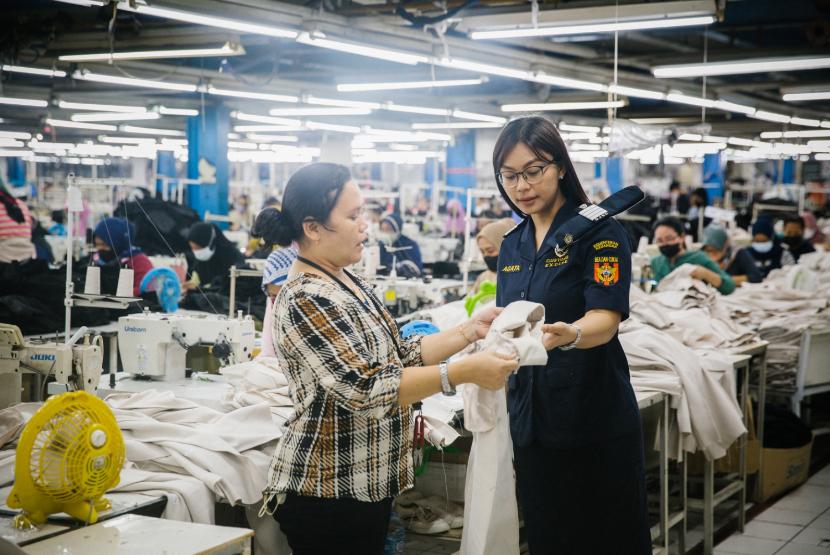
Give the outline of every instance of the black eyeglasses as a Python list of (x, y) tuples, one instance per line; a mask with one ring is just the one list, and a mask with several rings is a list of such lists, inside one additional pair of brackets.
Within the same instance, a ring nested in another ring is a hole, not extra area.
[(520, 175), (528, 185), (533, 185), (537, 184), (542, 180), (544, 173), (549, 166), (556, 165), (555, 162), (548, 162), (548, 164), (531, 166), (520, 172), (500, 172), (496, 175), (500, 185), (506, 188), (515, 189), (518, 185)]

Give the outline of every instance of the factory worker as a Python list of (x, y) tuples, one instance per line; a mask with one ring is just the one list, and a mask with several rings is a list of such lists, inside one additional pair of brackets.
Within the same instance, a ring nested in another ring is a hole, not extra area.
[(465, 230), (465, 226), (466, 212), (460, 200), (453, 198), (448, 201), (446, 206), (447, 210), (447, 217), (444, 228), (444, 234), (448, 236), (455, 237), (459, 236), (463, 237)]
[(277, 243), (278, 223), (281, 217), (280, 209), (270, 207), (262, 210), (256, 217), (252, 230), (252, 236), (259, 238), (263, 250), (270, 252), (264, 267), (262, 283), (263, 292), (272, 300), (276, 297), (288, 274), (289, 269), (297, 256), (297, 247), (293, 244), (286, 247), (280, 247)]
[(726, 230), (717, 225), (711, 224), (704, 229), (704, 236), (702, 249), (710, 258), (714, 262), (731, 276), (736, 285), (740, 285), (746, 282), (755, 283), (761, 282), (763, 277), (752, 256), (746, 249), (735, 249), (730, 243)]
[(765, 279), (772, 270), (780, 268), (784, 265), (792, 264), (794, 260), (791, 254), (784, 249), (774, 232), (773, 223), (768, 217), (760, 217), (752, 226), (751, 230), (753, 238), (749, 251), (762, 274)]
[(805, 224), (804, 238), (814, 246), (826, 244), (827, 238), (819, 226), (815, 215), (812, 212), (806, 211), (801, 214)]
[(503, 241), (503, 236), (515, 226), (516, 222), (509, 218), (505, 218), (485, 225), (478, 234), (476, 238), (476, 242), (482, 256), (487, 269), (479, 275), (474, 284), (471, 293), (474, 294), (478, 293), (481, 285), (484, 281), (496, 282), (499, 250)]
[[(632, 253), (627, 235), (619, 223), (609, 216), (595, 223), (579, 215), (581, 204), (589, 202), (556, 126), (546, 118), (533, 116), (512, 120), (502, 130), (494, 146), (493, 167), (501, 196), (523, 220), (503, 238), (498, 261), (497, 306), (504, 307), (517, 300), (545, 304), (544, 344), (548, 351), (547, 365), (522, 367), (508, 379), (508, 408), (518, 491), (530, 553), (644, 555), (651, 552), (644, 473), (643, 440), (638, 406), (630, 382), (627, 360), (617, 337), (618, 324), (628, 316)], [(575, 228), (584, 223), (590, 226), (579, 234)]]
[(417, 277), (423, 273), (423, 264), (419, 246), (415, 241), (401, 233), (403, 223), (399, 213), (386, 214), (380, 221), (378, 236), (380, 244), (380, 264), (385, 267), (384, 272), (389, 274), (394, 260), (397, 275), (404, 277)]
[(678, 267), (684, 264), (692, 264), (698, 267), (690, 274), (694, 279), (699, 279), (714, 287), (722, 294), (731, 294), (735, 288), (735, 283), (728, 273), (717, 265), (703, 251), (690, 251), (686, 249), (684, 228), (682, 223), (678, 218), (669, 217), (659, 220), (654, 226), (654, 241), (661, 253), (650, 261), (654, 280), (659, 282)]
[(784, 235), (782, 242), (793, 258), (796, 263), (797, 263), (801, 255), (813, 252), (815, 252), (815, 249), (810, 241), (805, 239), (805, 221), (802, 216), (794, 215), (789, 215), (784, 220)]
[(96, 251), (93, 257), (93, 263), (100, 266), (125, 267), (133, 269), (134, 282), (133, 295), (139, 296), (141, 282), (146, 274), (153, 268), (152, 262), (141, 249), (132, 244), (135, 239), (135, 226), (123, 219), (110, 217), (102, 220), (95, 228), (93, 232), (93, 240)]
[(185, 289), (194, 289), (198, 286), (202, 289), (219, 290), (220, 293), (228, 293), (227, 286), (229, 279), (229, 272), (231, 265), (240, 268), (246, 267), (243, 255), (234, 243), (227, 239), (219, 228), (209, 223), (200, 222), (191, 227), (187, 238), (194, 260), (190, 268), (191, 279), (185, 283)]

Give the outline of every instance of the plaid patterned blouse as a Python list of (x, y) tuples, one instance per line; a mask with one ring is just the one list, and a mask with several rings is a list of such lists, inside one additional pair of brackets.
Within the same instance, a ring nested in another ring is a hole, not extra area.
[[(275, 307), (274, 344), (280, 366), (286, 374), (295, 411), (275, 452), (270, 468), (265, 494), (266, 501), (285, 492), (325, 498), (350, 498), (369, 503), (396, 496), (413, 485), (410, 409), (396, 405), (403, 367), (422, 365), (419, 337), (399, 340), (401, 356), (379, 319), (384, 318), (391, 330), (397, 333), (395, 322), (385, 309), (380, 316), (372, 303), (368, 308), (337, 284), (315, 274), (303, 273), (286, 283), (278, 295)], [(372, 289), (362, 281), (367, 292)]]

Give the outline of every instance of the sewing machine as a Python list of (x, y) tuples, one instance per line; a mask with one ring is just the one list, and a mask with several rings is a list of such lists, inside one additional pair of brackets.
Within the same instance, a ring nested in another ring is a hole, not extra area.
[(418, 310), (443, 304), (448, 301), (447, 296), (461, 297), (464, 293), (463, 288), (463, 282), (458, 280), (442, 279), (427, 279), (421, 278), (403, 279), (399, 277), (385, 276), (376, 276), (371, 282), (377, 294), (394, 316), (403, 316), (414, 313)]
[[(21, 401), (22, 371), (34, 372), (46, 377), (53, 375), (58, 383), (66, 386), (71, 390), (82, 390), (94, 392), (102, 373), (103, 359), (103, 341), (100, 335), (91, 336), (86, 327), (81, 328), (65, 343), (50, 339), (24, 340), (18, 326), (11, 324), (0, 324), (0, 408)], [(84, 342), (78, 344), (82, 337)]]
[(195, 346), (208, 346), (213, 356), (219, 359), (221, 367), (251, 360), (254, 346), (254, 320), (249, 316), (242, 317), (241, 312), (236, 318), (202, 313), (153, 313), (146, 309), (143, 313), (119, 317), (118, 328), (118, 344), (124, 371), (137, 376), (172, 381), (185, 378), (187, 350)]

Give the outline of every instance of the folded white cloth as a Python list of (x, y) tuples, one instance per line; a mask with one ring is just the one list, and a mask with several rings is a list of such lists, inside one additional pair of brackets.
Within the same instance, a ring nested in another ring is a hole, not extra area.
[(515, 353), (518, 357), (520, 366), (545, 365), (549, 356), (542, 342), (542, 325), (544, 324), (545, 310), (543, 305), (527, 301), (516, 301), (508, 305), (494, 320), (487, 335), (481, 342), (480, 348), (506, 353)]

